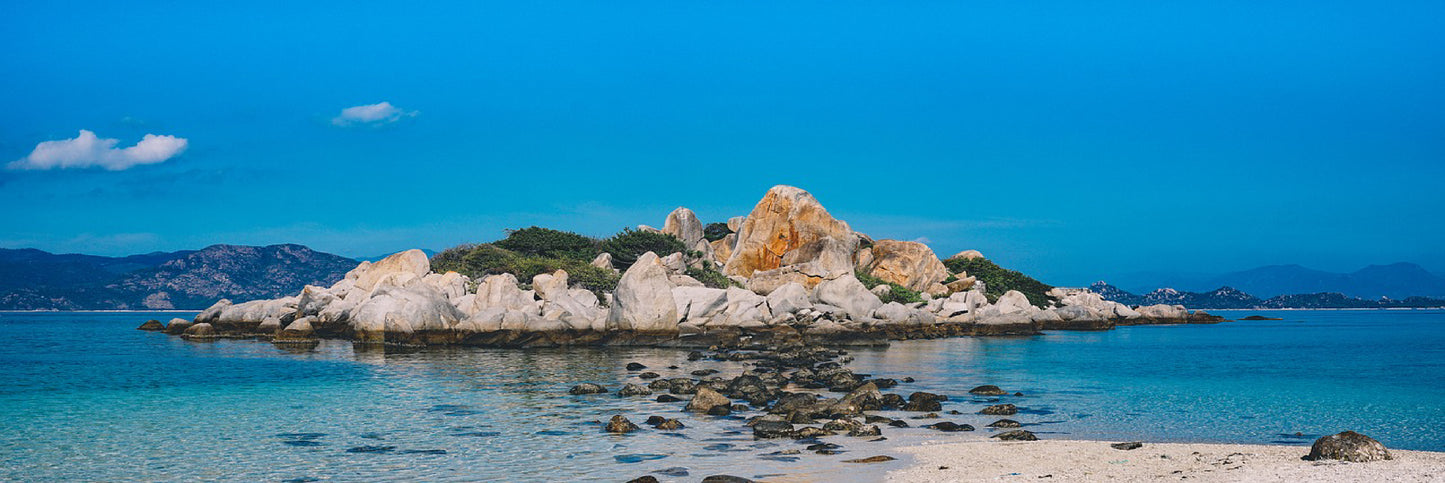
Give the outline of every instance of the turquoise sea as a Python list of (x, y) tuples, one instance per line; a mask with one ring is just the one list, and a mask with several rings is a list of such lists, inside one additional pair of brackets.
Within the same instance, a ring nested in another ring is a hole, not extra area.
[[(0, 480), (235, 481), (417, 480), (623, 481), (659, 470), (658, 478), (692, 482), (710, 474), (806, 476), (838, 467), (837, 460), (887, 453), (887, 445), (925, 438), (979, 438), (987, 432), (942, 434), (919, 428), (883, 428), (890, 441), (871, 443), (839, 436), (845, 453), (830, 456), (769, 454), (800, 447), (792, 441), (753, 441), (741, 418), (683, 415), (680, 403), (658, 403), (649, 398), (565, 395), (578, 382), (598, 382), (612, 389), (639, 379), (623, 365), (636, 360), (668, 378), (711, 366), (730, 378), (746, 368), (738, 364), (685, 360), (686, 351), (658, 349), (496, 350), (467, 348), (412, 350), (354, 348), (347, 342), (328, 341), (311, 350), (288, 350), (257, 340), (194, 342), (133, 329), (147, 318), (189, 317), (194, 314), (100, 313), (0, 313)], [(903, 394), (921, 389), (954, 396), (944, 407), (966, 413), (946, 419), (980, 427), (996, 418), (971, 414), (990, 401), (965, 394), (973, 385), (995, 384), (1024, 395), (1001, 398), (1024, 409), (1016, 418), (1044, 438), (1306, 444), (1318, 436), (1349, 429), (1373, 436), (1392, 448), (1445, 451), (1445, 311), (1416, 311), (1221, 311), (1230, 319), (1256, 313), (1285, 318), (1281, 321), (1239, 321), (1213, 325), (1139, 326), (1101, 332), (1055, 332), (1027, 338), (974, 338), (897, 342), (887, 349), (851, 350), (855, 372), (918, 380), (892, 389)], [(622, 413), (638, 423), (652, 414), (681, 418), (688, 428), (670, 434), (649, 429), (623, 436), (603, 435), (595, 422)]]

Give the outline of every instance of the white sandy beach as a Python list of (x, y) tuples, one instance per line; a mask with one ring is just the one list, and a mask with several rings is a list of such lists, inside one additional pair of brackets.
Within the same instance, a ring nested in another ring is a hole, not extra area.
[(912, 463), (909, 467), (888, 473), (885, 480), (902, 482), (1045, 481), (1100, 481), (1123, 482), (1172, 480), (1214, 482), (1414, 482), (1445, 481), (1445, 453), (1391, 450), (1394, 460), (1367, 463), (1317, 462), (1300, 460), (1309, 447), (1229, 444), (1207, 444), (1145, 443), (1142, 448), (1127, 451), (1110, 448), (1110, 442), (1045, 440), (1032, 442), (969, 441), (963, 442), (939, 442), (897, 448), (898, 456), (911, 457)]

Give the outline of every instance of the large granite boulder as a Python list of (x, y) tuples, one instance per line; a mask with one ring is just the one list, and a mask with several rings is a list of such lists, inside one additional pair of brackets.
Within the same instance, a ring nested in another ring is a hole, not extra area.
[(799, 188), (780, 185), (770, 189), (741, 224), (737, 232), (737, 241), (723, 270), (726, 275), (752, 278), (756, 272), (775, 270), (785, 266), (808, 264), (812, 265), (801, 272), (813, 278), (803, 282), (805, 286), (813, 286), (822, 281), (852, 272), (859, 239), (845, 222), (833, 218), (812, 195)]
[(727, 305), (723, 315), (723, 320), (718, 325), (752, 328), (762, 327), (772, 318), (772, 314), (768, 307), (766, 298), (751, 291), (735, 287), (726, 288)]
[(838, 278), (822, 282), (813, 291), (813, 302), (839, 307), (854, 320), (864, 320), (870, 318), (874, 311), (883, 305), (883, 302), (851, 274), (847, 274)]
[(813, 308), (808, 291), (801, 283), (788, 283), (770, 292), (767, 297), (767, 302), (771, 312), (775, 315), (787, 313), (794, 313), (802, 309)]
[(684, 246), (694, 249), (700, 241), (704, 240), (704, 227), (693, 211), (684, 207), (679, 207), (670, 213), (665, 220), (662, 232), (674, 236), (683, 242)]
[(388, 333), (405, 337), (420, 331), (443, 331), (453, 329), (467, 316), (449, 303), (445, 295), (430, 285), (418, 279), (400, 286), (383, 285), (376, 288), (371, 296), (357, 305), (349, 319), (352, 328), (358, 335), (358, 339), (369, 341), (384, 340)]
[(943, 280), (947, 279), (950, 274), (948, 270), (929, 247), (920, 242), (890, 240), (877, 240), (871, 248), (871, 258), (867, 266), (861, 267), (868, 274), (883, 280), (903, 286), (915, 291), (935, 293)]
[[(355, 286), (363, 290), (371, 290), (383, 279), (391, 275), (404, 274), (419, 278), (430, 272), (430, 261), (424, 252), (418, 249), (412, 249), (394, 254), (374, 263), (363, 262), (357, 269), (353, 270), (355, 274)], [(352, 273), (348, 273), (348, 278), (352, 278)]]
[(641, 256), (622, 276), (616, 288), (606, 322), (606, 329), (659, 333), (677, 333), (680, 318), (672, 293), (673, 285), (668, 278), (668, 272), (656, 254), (648, 252)]
[(1181, 322), (1186, 320), (1189, 316), (1187, 309), (1181, 305), (1155, 304), (1157, 305), (1143, 306), (1136, 309), (1142, 318), (1163, 322)]
[(469, 315), (474, 315), (486, 309), (495, 308), (525, 312), (536, 312), (538, 308), (534, 295), (519, 288), (517, 278), (509, 273), (486, 276), (478, 285), (472, 307), (463, 310)]
[(704, 325), (724, 311), (728, 306), (727, 290), (703, 287), (675, 287), (672, 291), (673, 297), (681, 322), (695, 326)]
[(947, 317), (965, 314), (971, 314), (988, 305), (988, 301), (986, 296), (982, 291), (976, 290), (971, 290), (963, 292), (956, 292), (950, 295), (939, 304), (936, 313), (943, 317)]
[(964, 250), (953, 255), (948, 260), (959, 259), (969, 260), (973, 259), (984, 258), (982, 254), (977, 250)]
[(1303, 458), (1310, 461), (1329, 459), (1353, 462), (1367, 462), (1392, 459), (1391, 455), (1384, 445), (1369, 437), (1353, 431), (1347, 431), (1337, 434), (1321, 437), (1313, 444), (1309, 453)]

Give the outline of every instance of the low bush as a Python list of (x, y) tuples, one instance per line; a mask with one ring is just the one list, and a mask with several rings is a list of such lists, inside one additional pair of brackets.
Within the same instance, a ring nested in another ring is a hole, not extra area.
[(1024, 294), (1032, 305), (1043, 307), (1050, 305), (1050, 297), (1046, 294), (1052, 287), (1017, 271), (1002, 268), (993, 262), (983, 258), (966, 259), (958, 258), (943, 261), (951, 273), (965, 272), (970, 276), (974, 277), (986, 284), (986, 295), (993, 300), (1010, 290), (1016, 290)]
[(889, 286), (889, 292), (879, 297), (885, 304), (891, 302), (898, 302), (902, 304), (914, 303), (923, 301), (921, 293), (907, 288), (895, 283), (888, 282), (859, 270), (855, 272), (855, 277), (867, 287), (870, 291), (879, 285), (885, 285)]
[(688, 251), (682, 241), (671, 235), (657, 232), (624, 228), (621, 232), (600, 242), (599, 246), (600, 250), (611, 254), (615, 266), (622, 270), (626, 270), (643, 254), (650, 251), (662, 257), (675, 253)]
[(439, 272), (454, 271), (475, 279), (479, 279), (489, 275), (509, 273), (517, 277), (518, 281), (525, 284), (530, 282), (535, 275), (549, 273), (559, 270), (567, 271), (570, 285), (587, 289), (599, 293), (615, 289), (619, 276), (611, 270), (593, 266), (581, 258), (567, 257), (551, 257), (528, 255), (505, 249), (492, 244), (462, 245), (445, 250), (432, 259), (432, 269)]
[(575, 233), (534, 226), (531, 227), (507, 231), (509, 236), (492, 244), (497, 247), (524, 255), (551, 258), (569, 258), (589, 261), (599, 253), (598, 240)]
[(714, 269), (710, 262), (704, 261), (701, 268), (688, 268), (685, 272), (686, 275), (699, 281), (709, 288), (714, 288), (725, 289), (729, 287), (734, 287), (745, 288), (743, 285), (729, 278), (724, 274)]
[(716, 241), (724, 238), (728, 234), (733, 232), (728, 227), (727, 223), (710, 223), (704, 226), (704, 236), (707, 241)]

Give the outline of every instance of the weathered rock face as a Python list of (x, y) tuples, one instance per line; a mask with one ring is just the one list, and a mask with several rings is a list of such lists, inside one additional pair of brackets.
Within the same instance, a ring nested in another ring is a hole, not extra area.
[(950, 260), (955, 259), (961, 259), (968, 260), (980, 258), (984, 258), (982, 254), (977, 250), (965, 250), (955, 254), (949, 258)]
[(731, 404), (730, 400), (721, 394), (707, 387), (699, 387), (693, 398), (685, 407), (686, 411), (706, 413), (719, 406), (726, 406)]
[(371, 290), (381, 280), (391, 275), (404, 274), (419, 278), (425, 276), (430, 270), (430, 263), (425, 253), (418, 249), (412, 249), (391, 255), (370, 265), (364, 263), (351, 273), (348, 273), (347, 278), (352, 278), (355, 273), (355, 286), (363, 290)]
[(665, 220), (662, 232), (674, 236), (683, 242), (684, 246), (691, 248), (696, 246), (698, 242), (704, 239), (704, 227), (692, 210), (683, 207), (679, 207), (670, 213)]
[(1393, 459), (1384, 445), (1365, 435), (1351, 431), (1340, 433), (1319, 438), (1312, 446), (1310, 452), (1304, 459), (1313, 461), (1327, 459), (1340, 460), (1352, 462), (1366, 462)]
[(1181, 305), (1174, 305), (1159, 304), (1155, 305), (1139, 307), (1136, 311), (1142, 318), (1160, 321), (1183, 321), (1187, 319), (1189, 314), (1186, 308)]
[(948, 277), (950, 273), (932, 250), (922, 243), (908, 241), (888, 240), (877, 240), (871, 248), (871, 259), (869, 264), (861, 268), (867, 273), (882, 280), (900, 285), (916, 291), (928, 292)]
[(790, 186), (776, 186), (769, 191), (737, 229), (738, 240), (723, 270), (726, 275), (752, 277), (755, 272), (774, 270), (787, 265), (815, 264), (803, 272), (811, 274), (823, 274), (821, 280), (852, 272), (854, 254), (858, 245), (858, 238), (846, 223), (834, 218), (806, 191)]
[(788, 283), (772, 291), (767, 297), (767, 302), (770, 309), (774, 314), (791, 313), (804, 309), (811, 309), (813, 305), (809, 298), (808, 291), (801, 283)]
[(668, 272), (656, 254), (649, 252), (644, 254), (623, 274), (614, 293), (606, 324), (608, 330), (627, 330), (654, 333), (677, 333), (680, 318), (672, 293), (673, 285), (668, 278)]
[(822, 303), (840, 308), (855, 320), (861, 320), (869, 318), (874, 311), (883, 305), (882, 301), (851, 274), (820, 283), (813, 292), (813, 300), (818, 303)]

